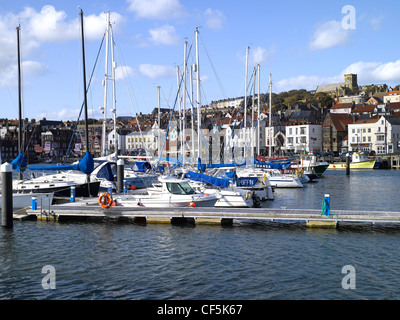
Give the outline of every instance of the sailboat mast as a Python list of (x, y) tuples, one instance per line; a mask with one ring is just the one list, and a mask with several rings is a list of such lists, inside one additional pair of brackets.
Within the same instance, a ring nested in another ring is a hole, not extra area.
[(260, 114), (260, 64), (257, 64), (257, 74), (258, 80), (257, 78), (258, 86), (258, 99), (257, 123), (257, 155), (261, 154), (260, 153)]
[(198, 142), (198, 157), (201, 161), (201, 104), (200, 83), (200, 78), (199, 57), (198, 38), (198, 34), (199, 32), (197, 27), (195, 32), (196, 38), (196, 62), (197, 82), (197, 116), (198, 130), (197, 134)]
[(272, 155), (272, 136), (271, 132), (272, 120), (272, 86), (271, 75), (270, 73), (269, 84), (269, 156), (271, 159)]
[(82, 8), (80, 12), (81, 20), (81, 32), (82, 50), (83, 70), (83, 76), (84, 96), (84, 101), (85, 121), (85, 130), (86, 148), (86, 152), (89, 152), (89, 147), (88, 126), (88, 120), (87, 105), (87, 101), (86, 80), (86, 75), (85, 58), (84, 37), (84, 28), (83, 17), (83, 13)]
[(104, 95), (103, 114), (102, 138), (102, 156), (106, 156), (106, 120), (107, 98), (107, 91), (108, 85), (107, 87), (108, 79), (108, 60), (109, 38), (109, 30), (110, 12), (108, 12), (107, 17), (107, 25), (105, 33), (106, 40), (105, 55), (105, 73), (103, 82), (104, 90)]
[(248, 68), (248, 59), (249, 51), (250, 47), (247, 47), (246, 52), (246, 63), (245, 76), (245, 80), (244, 91), (245, 89), (244, 96), (244, 128), (246, 128), (247, 127), (246, 123), (247, 113), (247, 86)]
[(158, 150), (158, 159), (160, 160), (162, 155), (161, 154), (161, 123), (160, 106), (160, 86), (157, 86), (158, 92), (158, 134), (157, 138)]
[[(182, 101), (180, 87), (180, 71), (179, 66), (176, 66), (177, 76), (177, 83), (178, 93), (177, 91), (179, 103), (178, 122), (179, 134), (179, 138), (177, 141), (181, 140), (181, 154), (182, 152), (182, 145), (183, 141), (182, 136), (182, 130), (181, 113), (181, 109)], [(179, 158), (178, 153), (179, 155), (178, 148), (177, 150), (177, 158)]]
[(111, 50), (112, 70), (112, 83), (113, 103), (113, 107), (112, 111), (114, 115), (113, 117), (114, 125), (114, 140), (115, 152), (117, 156), (118, 154), (118, 137), (119, 137), (117, 133), (116, 118), (116, 98), (115, 77), (115, 72), (116, 66), (117, 68), (116, 62), (114, 59), (114, 48), (113, 31), (110, 23), (110, 30)]
[(183, 79), (183, 112), (182, 114), (183, 130), (182, 134), (183, 138), (182, 145), (182, 156), (183, 154), (182, 161), (184, 167), (185, 165), (185, 154), (186, 134), (185, 130), (186, 124), (186, 91), (187, 65), (186, 61), (187, 49), (187, 40), (185, 40), (184, 47), (184, 58)]
[(17, 31), (17, 47), (18, 55), (17, 53), (18, 59), (18, 89), (19, 109), (19, 122), (18, 127), (19, 125), (18, 134), (18, 151), (22, 153), (22, 86), (21, 65), (21, 60), (20, 39), (20, 32), (21, 28), (19, 24), (16, 29)]
[(191, 104), (191, 124), (192, 122), (191, 129), (191, 138), (192, 142), (191, 153), (192, 165), (194, 162), (195, 155), (195, 151), (194, 126), (194, 113), (193, 88), (193, 67), (194, 66), (190, 65), (190, 78)]
[[(247, 86), (248, 68), (248, 62), (249, 48), (251, 47), (247, 47), (246, 52), (246, 66), (245, 73), (244, 98), (244, 126), (243, 124), (244, 136), (246, 140), (247, 134)], [(246, 160), (247, 156), (247, 149), (245, 145), (244, 147), (244, 157)]]
[(251, 135), (251, 152), (252, 152), (251, 156), (254, 157), (255, 142), (254, 125), (254, 116), (255, 98), (255, 86), (256, 72), (256, 68), (254, 68), (253, 71), (253, 87), (252, 106), (252, 110)]

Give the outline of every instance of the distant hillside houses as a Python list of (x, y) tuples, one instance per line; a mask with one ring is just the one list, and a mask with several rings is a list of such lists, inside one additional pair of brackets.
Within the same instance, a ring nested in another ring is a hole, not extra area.
[[(267, 93), (261, 94), (259, 104), (256, 96), (248, 96), (246, 114), (244, 97), (222, 99), (201, 107), (201, 155), (203, 163), (250, 157), (255, 154), (268, 155), (270, 148), (275, 155), (291, 154), (301, 152), (321, 152), (374, 151), (378, 154), (400, 154), (400, 93), (399, 86), (388, 88), (385, 84), (358, 86), (356, 74), (346, 74), (342, 83), (319, 85), (314, 91), (292, 90), (278, 94), (272, 93), (272, 107), (270, 111)], [(117, 148), (120, 155), (157, 155), (162, 152), (162, 156), (179, 157), (184, 150), (186, 156), (197, 157), (197, 109), (189, 107), (183, 112), (169, 108), (157, 107), (148, 114), (140, 113), (133, 116), (118, 116), (115, 125), (113, 119), (105, 119), (106, 133), (103, 133), (103, 119), (89, 119), (88, 143), (90, 152), (97, 156), (112, 152)], [(39, 162), (50, 158), (56, 161), (73, 160), (79, 159), (86, 152), (86, 142), (85, 127), (84, 122), (48, 120), (44, 118), (39, 121), (23, 119), (22, 133), (23, 149), (30, 162)], [(2, 161), (11, 161), (18, 155), (18, 120), (0, 119), (0, 144)], [(103, 134), (106, 134), (105, 151), (103, 147)]]

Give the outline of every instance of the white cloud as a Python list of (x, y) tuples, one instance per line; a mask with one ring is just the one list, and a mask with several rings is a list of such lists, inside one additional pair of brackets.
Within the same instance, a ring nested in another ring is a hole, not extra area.
[[(22, 16), (23, 16), (30, 36), (41, 42), (60, 42), (80, 38), (80, 18), (77, 17), (72, 20), (67, 20), (67, 14), (63, 11), (57, 11), (52, 5), (45, 5), (39, 13), (34, 8), (25, 8)], [(93, 14), (84, 16), (84, 26), (86, 39), (91, 40), (101, 39), (104, 33), (106, 26), (107, 13), (102, 12), (98, 15)], [(115, 22), (113, 28), (119, 24), (123, 19), (120, 14), (113, 12), (111, 14), (112, 22)]]
[(332, 77), (321, 77), (313, 75), (302, 75), (293, 77), (280, 80), (275, 83), (273, 81), (273, 87), (272, 92), (277, 92), (288, 91), (294, 89), (298, 89), (315, 90), (317, 87), (319, 85), (343, 82), (343, 77), (338, 76)]
[(386, 82), (400, 83), (400, 60), (396, 60), (396, 61), (384, 63), (380, 62), (366, 62), (360, 61), (352, 64), (345, 68), (339, 75), (330, 77), (321, 77), (313, 75), (302, 75), (280, 80), (273, 84), (273, 92), (278, 92), (287, 91), (293, 89), (298, 89), (315, 90), (318, 85), (338, 83), (344, 83), (344, 74), (352, 73), (357, 74), (358, 82), (359, 85), (388, 83)]
[[(8, 13), (4, 15), (0, 15), (0, 28), (1, 32), (0, 39), (0, 87), (13, 86), (16, 82), (17, 73), (16, 72), (16, 52), (17, 44), (15, 27), (20, 24), (21, 26), (21, 47), (24, 71), (24, 75), (31, 76), (41, 75), (48, 70), (42, 63), (27, 60), (32, 53), (40, 48), (43, 43), (54, 42), (61, 42), (80, 38), (80, 20), (78, 16), (69, 21), (67, 15), (64, 11), (57, 11), (52, 5), (45, 5), (39, 12), (31, 7), (26, 7), (19, 14)], [(93, 14), (84, 17), (85, 29), (85, 35), (87, 40), (97, 40), (102, 38), (106, 27), (106, 13), (101, 13), (98, 15)], [(117, 13), (112, 12), (111, 15), (114, 30), (118, 28), (118, 24), (123, 21), (123, 17)]]
[(204, 12), (205, 23), (207, 27), (214, 30), (218, 30), (222, 28), (222, 26), (226, 19), (224, 14), (221, 11), (217, 10), (213, 10), (209, 8)]
[(178, 0), (151, 0), (153, 1), (145, 0), (127, 0), (129, 4), (128, 10), (134, 12), (138, 18), (157, 19), (161, 20), (165, 20), (177, 18), (185, 14), (185, 9)]
[(358, 79), (358, 83), (362, 84), (363, 83), (367, 84), (370, 83), (398, 82), (400, 82), (400, 60), (396, 60), (396, 61), (384, 63), (380, 62), (366, 62), (360, 61), (352, 64), (343, 70), (342, 75), (349, 73), (357, 74)]
[(351, 29), (344, 29), (339, 21), (332, 20), (325, 23), (319, 26), (312, 37), (310, 44), (310, 48), (313, 50), (321, 50), (348, 43)]
[(165, 77), (175, 77), (176, 75), (176, 71), (174, 67), (170, 66), (162, 65), (142, 64), (141, 64), (139, 68), (140, 72), (144, 75), (148, 77), (153, 80)]
[(135, 76), (136, 74), (132, 68), (128, 66), (118, 66), (115, 70), (115, 79), (116, 81), (125, 79), (125, 77)]
[[(36, 117), (37, 118), (41, 119), (43, 118), (59, 120), (73, 119), (77, 119), (80, 112), (80, 109), (68, 108), (64, 108), (56, 111), (40, 111)], [(82, 117), (81, 115), (81, 119), (82, 121)]]
[(151, 36), (149, 39), (152, 43), (159, 45), (174, 45), (179, 43), (179, 38), (176, 34), (175, 28), (172, 26), (167, 24), (159, 28), (151, 29), (150, 28), (149, 32)]
[(259, 46), (254, 49), (250, 50), (250, 54), (249, 61), (250, 59), (250, 64), (256, 65), (257, 64), (261, 64), (265, 62), (269, 61), (274, 54), (276, 50), (275, 46), (272, 46), (267, 49)]

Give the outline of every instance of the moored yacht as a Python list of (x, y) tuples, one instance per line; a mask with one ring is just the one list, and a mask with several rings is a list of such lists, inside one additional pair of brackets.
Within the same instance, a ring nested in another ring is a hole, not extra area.
[(215, 195), (211, 194), (196, 192), (190, 185), (188, 179), (179, 179), (175, 177), (167, 176), (160, 176), (158, 179), (159, 183), (147, 188), (147, 194), (138, 195), (136, 194), (130, 194), (118, 195), (116, 198), (117, 205), (128, 207), (154, 207), (152, 208), (163, 207), (213, 207), (218, 199)]

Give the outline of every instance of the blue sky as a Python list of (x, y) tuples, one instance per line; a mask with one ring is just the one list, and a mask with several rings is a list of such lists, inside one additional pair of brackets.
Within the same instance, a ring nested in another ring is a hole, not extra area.
[[(85, 38), (87, 79), (92, 71), (106, 26), (106, 12), (111, 12), (116, 49), (117, 75), (116, 87), (118, 115), (133, 115), (140, 112), (149, 114), (157, 105), (157, 86), (161, 86), (161, 104), (163, 108), (173, 107), (177, 90), (176, 65), (183, 71), (183, 51), (185, 38), (194, 47), (194, 32), (197, 26), (200, 32), (200, 69), (203, 105), (215, 100), (244, 96), (245, 62), (246, 50), (249, 46), (249, 76), (257, 63), (261, 68), (261, 92), (268, 92), (268, 76), (272, 73), (273, 93), (295, 89), (316, 89), (317, 85), (342, 82), (344, 73), (357, 73), (359, 85), (384, 83), (394, 86), (400, 83), (400, 53), (396, 35), (400, 27), (396, 1), (270, 1), (204, 0), (200, 1), (178, 0), (117, 0), (23, 1), (0, 1), (0, 82), (1, 116), (14, 119), (18, 116), (16, 25), (21, 24), (23, 72), (23, 116), (30, 119), (76, 120), (83, 100), (79, 16), (78, 6), (83, 9), (85, 20)], [(103, 46), (88, 97), (89, 117), (102, 118), (99, 108), (103, 105), (104, 89), (102, 85), (105, 65), (105, 51)], [(353, 6), (355, 19), (348, 20), (350, 12), (341, 10), (346, 5)], [(111, 118), (111, 84), (109, 84), (107, 115)], [(192, 53), (188, 62), (193, 65), (195, 57)], [(342, 20), (349, 25), (354, 21), (352, 28), (346, 28)]]

